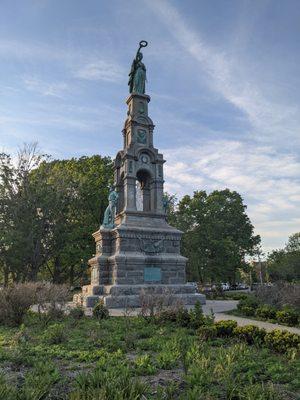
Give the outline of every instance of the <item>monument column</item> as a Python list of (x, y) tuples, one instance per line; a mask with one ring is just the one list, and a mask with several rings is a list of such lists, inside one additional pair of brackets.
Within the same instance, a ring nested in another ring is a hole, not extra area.
[(134, 177), (126, 176), (124, 179), (124, 211), (136, 211), (136, 180)]

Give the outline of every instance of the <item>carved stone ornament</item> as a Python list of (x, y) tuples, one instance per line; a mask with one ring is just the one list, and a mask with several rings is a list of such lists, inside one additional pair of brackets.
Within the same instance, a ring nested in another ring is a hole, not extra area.
[(163, 252), (164, 252), (164, 239), (158, 240), (152, 240), (139, 238), (140, 242), (140, 247), (141, 251), (145, 253), (156, 254)]
[(141, 144), (146, 144), (147, 139), (146, 135), (146, 131), (142, 129), (139, 129), (137, 133), (137, 142)]

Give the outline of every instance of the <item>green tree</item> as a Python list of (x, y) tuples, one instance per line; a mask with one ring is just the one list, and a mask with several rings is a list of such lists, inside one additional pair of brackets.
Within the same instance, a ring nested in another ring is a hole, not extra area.
[(51, 195), (51, 193), (44, 193), (42, 182), (32, 182), (30, 177), (32, 171), (48, 158), (38, 153), (36, 144), (31, 145), (26, 145), (19, 151), (17, 159), (14, 163), (11, 156), (3, 153), (0, 156), (0, 263), (4, 276), (4, 283), (7, 284), (9, 276), (15, 281), (19, 281), (27, 279), (35, 280), (38, 271), (45, 259), (47, 244), (47, 236), (49, 229), (46, 219), (41, 216), (39, 206), (41, 199)]
[(253, 234), (253, 227), (246, 213), (246, 207), (243, 203), (242, 197), (236, 192), (226, 189), (221, 191), (214, 191), (208, 195), (205, 191), (195, 191), (193, 197), (186, 196), (180, 201), (177, 208), (174, 212), (173, 219), (177, 227), (184, 232), (182, 246), (183, 254), (189, 259), (188, 264), (188, 278), (204, 281), (227, 281), (234, 282), (237, 270), (245, 265), (245, 256), (251, 254), (260, 241), (260, 237)]
[(270, 277), (273, 281), (283, 280), (291, 282), (292, 281), (300, 281), (300, 231), (290, 236), (287, 243), (283, 249), (273, 250), (268, 256), (267, 262), (267, 266)]
[(1, 153), (0, 160), (0, 266), (6, 285), (10, 276), (13, 281), (35, 280), (39, 278), (50, 279), (55, 282), (61, 282), (68, 281), (72, 284), (86, 272), (87, 261), (94, 251), (94, 242), (90, 233), (97, 230), (107, 204), (108, 188), (109, 184), (112, 180), (112, 160), (108, 157), (103, 158), (99, 156), (83, 157), (78, 159), (49, 161), (49, 157), (39, 154), (35, 145), (26, 145), (19, 153), (18, 160), (16, 166), (9, 155)]
[[(95, 245), (91, 233), (98, 229), (108, 201), (108, 190), (113, 178), (112, 160), (108, 157), (102, 157), (97, 155), (89, 157), (82, 157), (78, 159), (73, 158), (70, 160), (56, 160), (52, 162), (41, 165), (35, 174), (43, 174), (43, 169), (48, 170), (48, 182), (55, 183), (57, 192), (65, 193), (64, 198), (66, 205), (66, 210), (61, 206), (59, 218), (55, 225), (54, 241), (51, 256), (48, 260), (43, 271), (44, 276), (50, 278), (55, 282), (59, 282), (68, 281), (72, 284), (86, 272), (87, 261), (95, 251)], [(58, 183), (63, 181), (63, 188)]]

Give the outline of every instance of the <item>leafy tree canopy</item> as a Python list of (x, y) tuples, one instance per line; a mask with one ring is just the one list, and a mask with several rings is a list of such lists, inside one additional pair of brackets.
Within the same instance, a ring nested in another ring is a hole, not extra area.
[(243, 199), (237, 192), (227, 189), (220, 191), (214, 191), (208, 195), (205, 191), (195, 191), (193, 197), (188, 196), (184, 196), (175, 209), (171, 210), (170, 220), (172, 220), (178, 228), (184, 232), (182, 246), (183, 254), (189, 258), (188, 267), (188, 275), (190, 279), (205, 281), (234, 281), (237, 269), (243, 266), (246, 255), (251, 255), (260, 241), (260, 237), (253, 234), (253, 227), (246, 213), (246, 207), (243, 203)]
[(267, 262), (268, 270), (271, 280), (275, 281), (279, 280), (294, 281), (300, 281), (300, 231), (290, 236), (286, 245), (283, 249), (275, 250), (271, 252), (268, 256)]

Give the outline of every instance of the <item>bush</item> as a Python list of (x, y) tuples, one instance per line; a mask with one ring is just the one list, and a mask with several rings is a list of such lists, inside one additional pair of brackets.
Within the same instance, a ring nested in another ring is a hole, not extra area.
[(300, 309), (300, 283), (297, 284), (285, 282), (277, 282), (271, 286), (259, 285), (256, 290), (256, 296), (262, 304), (263, 303), (268, 304), (273, 306), (277, 308), (281, 308), (287, 305)]
[(264, 340), (266, 345), (271, 349), (278, 352), (284, 353), (293, 348), (299, 350), (300, 344), (300, 336), (296, 334), (291, 333), (287, 331), (275, 330), (272, 331), (267, 333), (265, 336)]
[(237, 307), (239, 310), (244, 307), (250, 307), (254, 309), (255, 309), (259, 306), (259, 302), (258, 299), (253, 296), (250, 295), (246, 297), (241, 299), (238, 304)]
[(249, 295), (245, 293), (242, 293), (239, 292), (235, 293), (225, 293), (225, 297), (226, 299), (239, 300), (245, 299), (250, 296)]
[(188, 327), (190, 322), (190, 316), (189, 312), (185, 307), (181, 307), (178, 311), (177, 316), (177, 322), (180, 326), (184, 327)]
[(263, 341), (266, 334), (265, 330), (253, 325), (248, 325), (244, 326), (239, 326), (235, 328), (234, 327), (233, 334), (236, 336), (241, 339), (246, 341), (248, 344), (252, 344), (256, 343), (261, 344)]
[(255, 313), (256, 316), (263, 319), (274, 319), (276, 315), (276, 309), (273, 307), (267, 304), (265, 304), (258, 307)]
[(147, 354), (143, 355), (142, 355), (136, 358), (134, 362), (135, 370), (137, 375), (151, 375), (155, 374), (157, 369), (153, 363), (150, 356)]
[(65, 331), (64, 326), (60, 324), (54, 324), (50, 326), (49, 326), (45, 333), (44, 334), (44, 340), (49, 344), (59, 344), (65, 342), (67, 338)]
[(64, 313), (63, 311), (68, 300), (69, 292), (67, 285), (63, 285), (47, 283), (37, 283), (35, 293), (35, 301), (37, 305), (38, 309), (39, 318), (46, 324), (53, 320), (62, 318)]
[(76, 320), (82, 319), (85, 315), (83, 307), (79, 306), (77, 306), (75, 307), (70, 309), (69, 314), (70, 317)]
[(109, 316), (109, 312), (108, 308), (104, 305), (104, 301), (103, 300), (99, 300), (99, 302), (94, 306), (93, 311), (93, 317), (101, 320), (102, 319), (107, 319)]
[(295, 310), (286, 308), (282, 310), (276, 312), (276, 320), (281, 323), (291, 326), (294, 326), (298, 324), (299, 319), (299, 315)]
[(4, 288), (0, 292), (0, 323), (7, 325), (16, 326), (20, 325), (23, 321), (25, 315), (28, 311), (35, 301), (35, 289), (36, 285), (31, 283), (25, 284), (16, 284), (10, 287)]
[(203, 313), (202, 308), (202, 307), (199, 301), (198, 300), (195, 304), (194, 308), (192, 308), (189, 312), (189, 327), (196, 329), (205, 324), (206, 324), (207, 320)]
[(198, 335), (201, 340), (205, 340), (214, 339), (216, 336), (217, 338), (217, 330), (216, 325), (202, 325), (197, 331)]
[(52, 308), (50, 308), (45, 314), (44, 312), (43, 319), (44, 317), (44, 322), (48, 322), (53, 321), (62, 320), (64, 316), (64, 311), (60, 309)]
[(239, 311), (241, 311), (241, 313), (247, 316), (254, 316), (255, 314), (255, 308), (254, 308), (250, 306), (244, 306), (240, 308), (239, 307)]
[(234, 330), (237, 326), (237, 322), (233, 320), (229, 320), (225, 321), (219, 321), (215, 323), (216, 331), (218, 338), (219, 336), (224, 337), (229, 337), (233, 335), (233, 332)]

